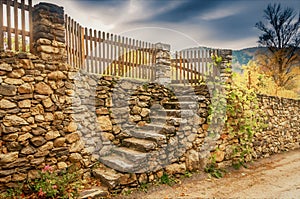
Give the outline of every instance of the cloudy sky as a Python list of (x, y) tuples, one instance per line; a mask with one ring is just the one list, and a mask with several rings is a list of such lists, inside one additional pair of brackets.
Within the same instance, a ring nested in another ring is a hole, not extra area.
[[(72, 17), (75, 21), (79, 22), (82, 26), (138, 39), (155, 43), (160, 42), (171, 44), (173, 50), (178, 50), (191, 47), (200, 46), (204, 46), (218, 48), (224, 48), (239, 49), (256, 46), (259, 32), (254, 26), (256, 22), (263, 20), (263, 11), (269, 3), (281, 3), (283, 7), (291, 7), (300, 12), (300, 0), (63, 0), (44, 0), (64, 7), (65, 13)], [(34, 5), (41, 1), (33, 0)]]

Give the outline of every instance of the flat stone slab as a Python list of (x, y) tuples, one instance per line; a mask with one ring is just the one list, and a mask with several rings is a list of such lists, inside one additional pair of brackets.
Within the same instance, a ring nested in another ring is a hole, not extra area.
[(93, 187), (95, 188), (88, 189), (81, 192), (79, 198), (82, 199), (86, 199), (101, 198), (105, 197), (106, 198), (109, 194), (107, 188), (103, 187)]
[[(154, 141), (158, 143), (165, 143), (166, 141), (166, 136), (158, 133), (159, 132), (154, 130), (156, 129), (152, 129), (154, 128), (149, 125), (151, 124), (147, 124), (146, 126), (141, 127), (141, 129), (139, 130), (131, 131), (130, 133), (133, 137), (138, 138)], [(163, 127), (162, 125), (160, 129), (164, 128)]]
[(125, 147), (116, 147), (111, 151), (114, 151), (112, 152), (120, 155), (126, 159), (133, 162), (139, 162), (144, 161), (147, 155), (148, 154), (138, 151), (136, 151), (136, 150)]
[(143, 152), (147, 152), (156, 148), (157, 144), (153, 141), (143, 139), (133, 138), (128, 138), (123, 140), (123, 144), (128, 147), (131, 147), (138, 150), (139, 151)]
[[(134, 170), (135, 166), (135, 164), (123, 157), (115, 154), (111, 154), (111, 155), (103, 157), (100, 157), (100, 161), (107, 166), (116, 170), (123, 172), (129, 172)], [(121, 176), (116, 175), (112, 173), (100, 173), (100, 178), (101, 176), (104, 181), (112, 182), (110, 181), (118, 181), (117, 179)]]
[(92, 170), (92, 173), (95, 178), (100, 179), (101, 182), (106, 186), (111, 189), (112, 188), (113, 188), (119, 184), (119, 180), (121, 176), (122, 175), (118, 173), (112, 169), (108, 168), (97, 168)]

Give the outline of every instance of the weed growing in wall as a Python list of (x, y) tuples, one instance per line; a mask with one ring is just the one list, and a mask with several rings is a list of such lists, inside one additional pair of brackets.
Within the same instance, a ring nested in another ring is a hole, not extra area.
[[(231, 140), (231, 158), (233, 161), (233, 165), (238, 168), (246, 162), (252, 159), (251, 155), (253, 144), (252, 146), (253, 138), (254, 134), (262, 129), (263, 125), (263, 116), (264, 114), (260, 111), (256, 94), (253, 90), (245, 88), (238, 86), (233, 82), (226, 82), (218, 81), (212, 82), (213, 88), (223, 87), (225, 92), (218, 92), (223, 89), (213, 89), (213, 94), (214, 98), (220, 100), (215, 100), (211, 102), (209, 109), (209, 115), (208, 119), (210, 124), (215, 123), (225, 122), (224, 128), (212, 133), (214, 135), (221, 134), (225, 134), (227, 138)], [(213, 56), (212, 59), (215, 65), (219, 66), (222, 60), (217, 56)], [(224, 107), (226, 112), (225, 117), (216, 117), (219, 115), (223, 116)]]
[(227, 112), (226, 132), (229, 133), (229, 136), (238, 141), (232, 146), (232, 154), (233, 162), (234, 166), (238, 167), (242, 165), (246, 162), (252, 159), (251, 155), (253, 148), (253, 138), (254, 134), (262, 129), (263, 125), (263, 114), (260, 110), (258, 104), (256, 93), (254, 91), (239, 87), (234, 84), (232, 84), (228, 90), (227, 97)]
[(210, 162), (204, 169), (205, 172), (210, 174), (213, 177), (218, 178), (222, 178), (225, 172), (223, 169), (217, 168), (216, 162), (216, 158), (214, 155), (210, 157)]

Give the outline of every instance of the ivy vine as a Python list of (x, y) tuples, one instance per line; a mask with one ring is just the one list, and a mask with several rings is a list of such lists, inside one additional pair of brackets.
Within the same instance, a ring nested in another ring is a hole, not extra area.
[[(259, 106), (256, 94), (253, 90), (241, 87), (237, 85), (233, 82), (227, 83), (221, 81), (217, 82), (215, 80), (212, 84), (216, 88), (219, 86), (223, 87), (224, 89), (214, 89), (212, 95), (213, 93), (213, 98), (218, 99), (213, 101), (212, 101), (209, 107), (209, 123), (211, 124), (217, 121), (221, 121), (225, 122), (224, 128), (218, 131), (220, 132), (215, 132), (215, 134), (222, 134), (230, 140), (231, 150), (231, 158), (235, 167), (239, 167), (248, 161), (252, 159), (253, 143), (253, 137), (255, 133), (260, 131), (263, 127), (263, 114), (259, 107)], [(215, 55), (211, 57), (214, 65), (220, 65), (222, 58)], [(225, 117), (219, 117), (223, 115)]]

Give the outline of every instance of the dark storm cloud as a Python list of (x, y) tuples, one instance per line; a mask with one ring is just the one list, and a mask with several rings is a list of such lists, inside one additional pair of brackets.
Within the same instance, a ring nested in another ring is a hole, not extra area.
[[(254, 27), (256, 22), (263, 20), (263, 10), (271, 3), (280, 3), (284, 8), (288, 6), (299, 12), (300, 8), (299, 0), (63, 0), (46, 0), (65, 7), (65, 11), (70, 14), (84, 26), (90, 27), (114, 33), (130, 32), (131, 30), (138, 29), (145, 27), (154, 27), (167, 28), (184, 33), (196, 40), (219, 47), (223, 47), (229, 44), (231, 48), (249, 47), (249, 45), (255, 46), (260, 32)], [(139, 39), (143, 40), (146, 35), (150, 37), (156, 37), (155, 40), (161, 40), (158, 33), (144, 32)], [(133, 38), (136, 35), (128, 35)]]
[(114, 7), (122, 7), (128, 2), (125, 0), (72, 0), (74, 1), (78, 1), (78, 3), (87, 5), (96, 6)]
[(196, 16), (201, 12), (213, 9), (216, 5), (216, 1), (203, 1), (188, 0), (184, 1), (176, 7), (163, 13), (162, 13), (151, 18), (148, 20), (152, 20), (162, 22), (178, 22), (187, 21), (192, 18)]

